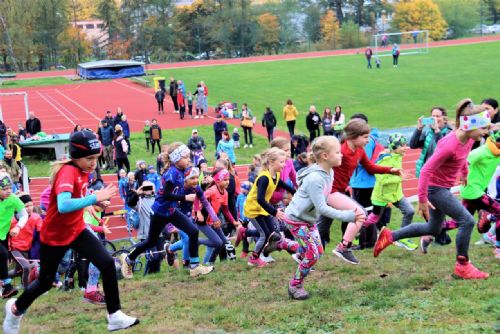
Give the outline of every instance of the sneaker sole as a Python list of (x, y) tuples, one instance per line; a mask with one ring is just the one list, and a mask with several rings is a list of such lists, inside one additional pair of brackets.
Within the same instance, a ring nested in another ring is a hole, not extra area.
[(134, 326), (139, 324), (140, 323), (139, 319), (136, 319), (136, 321), (134, 323), (127, 327), (123, 327), (111, 328), (108, 326), (108, 331), (114, 331), (130, 328)]
[(85, 302), (99, 306), (105, 306), (106, 304), (105, 302), (101, 302), (103, 303), (94, 301), (84, 298), (83, 299)]
[(298, 298), (294, 297), (292, 293), (291, 294), (290, 290), (288, 290), (289, 297), (294, 300), (306, 300), (310, 298), (310, 295), (302, 296), (304, 297)]
[(489, 276), (482, 278), (464, 278), (454, 273), (451, 275), (454, 279), (459, 280), (486, 280), (490, 277)]
[(358, 262), (354, 262), (349, 260), (342, 256), (343, 255), (335, 250), (333, 250), (332, 253), (338, 257), (346, 262), (354, 265), (358, 265), (360, 263)]

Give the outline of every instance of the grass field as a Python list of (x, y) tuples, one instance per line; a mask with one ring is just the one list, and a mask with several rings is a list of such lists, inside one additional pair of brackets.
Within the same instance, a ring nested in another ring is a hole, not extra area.
[[(297, 265), (286, 253), (274, 253), (277, 262), (266, 269), (251, 269), (243, 260), (227, 263), (218, 263), (214, 274), (192, 280), (184, 270), (178, 271), (163, 264), (161, 273), (145, 277), (137, 273), (132, 281), (119, 281), (124, 312), (140, 317), (141, 324), (126, 333), (333, 333), (414, 333), (418, 334), (467, 333), (494, 333), (498, 326), (499, 280), (500, 268), (493, 258), (491, 246), (471, 246), (471, 258), (477, 266), (490, 272), (492, 277), (486, 281), (461, 281), (452, 279), (454, 244), (446, 246), (432, 246), (428, 255), (403, 250), (394, 246), (385, 251), (379, 258), (374, 259), (370, 250), (355, 252), (361, 262), (358, 266), (349, 265), (332, 255), (330, 246), (306, 281), (306, 287), (312, 295), (311, 299), (301, 302), (288, 300), (286, 285)], [(82, 302), (81, 291), (65, 292), (52, 290), (33, 304), (23, 321), (23, 333), (105, 333), (105, 309)], [(335, 241), (339, 239), (339, 223), (332, 226)], [(400, 215), (395, 213), (391, 226), (399, 226)]]
[(83, 82), (78, 80), (74, 81), (68, 79), (64, 77), (50, 77), (48, 78), (25, 79), (19, 80), (11, 80), (3, 81), (1, 87), (6, 88), (12, 88), (33, 87), (44, 86), (59, 85), (77, 83)]
[(436, 48), (432, 48), (427, 55), (400, 56), (400, 67), (392, 68), (392, 58), (382, 57), (382, 69), (367, 70), (364, 55), (344, 56), (260, 63), (153, 71), (156, 75), (184, 80), (188, 90), (194, 90), (199, 80), (204, 80), (209, 88), (209, 102), (212, 106), (221, 101), (229, 100), (241, 104), (246, 101), (254, 113), (261, 116), (266, 106), (271, 106), (278, 118), (278, 126), (286, 131), (286, 125), (282, 118), (282, 108), (288, 98), (292, 99), (301, 114), (297, 126), (305, 132), (305, 117), (310, 104), (315, 104), (321, 115), (325, 106), (341, 105), (348, 116), (361, 112), (367, 114), (371, 124), (380, 128), (389, 128), (414, 125), (418, 116), (428, 114), (433, 105), (444, 105), (454, 116), (454, 106), (461, 98), (470, 97), (478, 103), (484, 98), (489, 96), (498, 97), (500, 90), (500, 82), (496, 79), (500, 72), (498, 61), (500, 57), (500, 43), (481, 44)]

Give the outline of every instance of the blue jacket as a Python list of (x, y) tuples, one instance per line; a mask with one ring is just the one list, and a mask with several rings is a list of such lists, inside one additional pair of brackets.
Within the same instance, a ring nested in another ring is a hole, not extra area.
[(112, 126), (109, 125), (105, 127), (100, 127), (98, 133), (102, 142), (102, 143), (104, 146), (108, 146), (112, 145), (113, 138), (114, 134), (114, 131)]
[(222, 137), (222, 133), (225, 129), (227, 132), (227, 124), (223, 121), (216, 121), (213, 125), (215, 136), (216, 141), (220, 140)]
[(219, 142), (217, 148), (217, 154), (221, 151), (227, 153), (231, 163), (235, 164), (236, 162), (236, 158), (234, 150), (234, 142), (231, 138), (229, 141), (221, 140)]
[[(350, 180), (350, 186), (353, 188), (373, 188), (375, 185), (375, 180), (376, 180), (374, 175), (368, 173), (364, 167), (359, 163)], [(365, 147), (365, 151), (368, 158), (371, 159), (375, 148), (375, 143), (374, 139), (378, 140), (379, 137), (378, 130), (379, 129), (373, 128), (371, 130), (369, 142)]]
[(127, 121), (121, 121), (119, 124), (121, 125), (123, 132), (125, 138), (129, 138), (130, 136), (130, 130), (129, 125)]
[(239, 220), (243, 222), (249, 221), (248, 220), (244, 214), (244, 205), (247, 198), (247, 194), (240, 193), (237, 197), (236, 202), (236, 208), (239, 216)]
[(146, 176), (146, 179), (154, 184), (155, 188), (155, 192), (158, 192), (159, 189), (161, 184), (161, 180), (160, 175), (156, 172), (152, 173), (148, 173)]

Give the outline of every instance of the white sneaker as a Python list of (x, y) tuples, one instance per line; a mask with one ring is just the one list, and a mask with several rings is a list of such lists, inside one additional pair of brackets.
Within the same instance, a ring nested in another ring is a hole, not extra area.
[(248, 148), (248, 145), (246, 144), (245, 143), (244, 148)]
[(117, 330), (124, 329), (131, 327), (139, 323), (139, 319), (132, 317), (129, 316), (124, 313), (120, 310), (119, 310), (114, 313), (110, 315), (107, 315), (108, 325), (107, 327), (109, 331), (113, 331)]
[(192, 268), (188, 271), (190, 271), (190, 277), (197, 277), (201, 275), (206, 275), (213, 271), (214, 267), (212, 266), (208, 266), (198, 265), (194, 268)]
[(198, 119), (199, 117), (200, 116), (195, 116), (194, 119)]
[(251, 144), (248, 146), (251, 148), (253, 148), (253, 145)]
[(18, 299), (12, 298), (10, 299), (9, 299), (5, 305), (5, 318), (3, 324), (3, 330), (5, 334), (18, 334), (20, 331), (20, 325), (22, 317), (22, 314), (21, 316), (17, 316), (12, 313), (12, 307), (15, 302)]
[(125, 253), (121, 253), (123, 254), (120, 254), (119, 258), (121, 266), (121, 272), (124, 278), (127, 279), (132, 279), (133, 277), (133, 273), (132, 266), (128, 264), (127, 259), (128, 255)]
[(267, 256), (264, 256), (261, 252), (260, 257), (260, 259), (266, 262), (266, 263), (270, 263), (275, 262), (275, 259), (270, 256), (270, 255), (266, 257)]
[(202, 114), (201, 118), (203, 119), (204, 117)]

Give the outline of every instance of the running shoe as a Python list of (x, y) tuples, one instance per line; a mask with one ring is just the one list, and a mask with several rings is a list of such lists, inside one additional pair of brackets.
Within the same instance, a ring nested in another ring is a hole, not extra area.
[(304, 300), (309, 298), (310, 296), (308, 292), (304, 289), (302, 284), (301, 284), (294, 286), (293, 286), (289, 283), (288, 287), (288, 291), (290, 298), (297, 300)]
[(278, 243), (281, 239), (281, 235), (280, 234), (276, 232), (272, 232), (269, 237), (266, 244), (263, 249), (263, 253), (265, 257), (269, 256), (270, 253), (278, 249)]
[(16, 301), (16, 299), (14, 298), (10, 298), (5, 305), (5, 318), (3, 322), (3, 329), (5, 334), (17, 334), (20, 332), (20, 328), (21, 320), (23, 315), (16, 316), (12, 311), (12, 307)]
[(478, 229), (479, 233), (484, 233), (488, 232), (491, 226), (491, 223), (494, 217), (494, 216), (489, 213), (489, 212), (482, 210), (479, 214), (479, 218), (477, 226), (477, 231)]
[(487, 279), (489, 276), (489, 274), (481, 271), (472, 265), (473, 264), (460, 255), (457, 260), (453, 275), (456, 279)]
[(190, 276), (194, 278), (202, 275), (206, 275), (210, 273), (214, 270), (214, 267), (212, 266), (204, 266), (200, 264), (201, 265), (197, 265), (195, 268), (192, 268), (188, 271), (190, 271)]
[(105, 299), (105, 297), (101, 292), (97, 291), (92, 291), (90, 292), (85, 292), (83, 299), (87, 302), (98, 305), (104, 305), (106, 304)]
[(374, 248), (374, 257), (378, 257), (381, 252), (386, 248), (392, 244), (393, 242), (392, 232), (387, 228), (383, 227), (378, 236), (378, 238)]
[(431, 245), (434, 240), (435, 239), (429, 236), (422, 236), (420, 239), (420, 247), (421, 251), (423, 254), (427, 254), (428, 252), (428, 247)]
[(247, 263), (250, 266), (252, 266), (260, 268), (264, 267), (268, 264), (259, 257), (257, 258), (253, 258), (253, 256), (250, 256)]
[(403, 248), (407, 250), (412, 251), (416, 250), (418, 247), (418, 245), (414, 243), (411, 239), (403, 239), (396, 241), (394, 244), (399, 247)]
[(331, 252), (335, 255), (341, 259), (351, 264), (355, 265), (359, 264), (359, 261), (354, 255), (351, 248), (349, 248), (345, 247), (342, 243), (338, 243), (340, 244)]
[(114, 313), (110, 315), (107, 316), (108, 321), (108, 325), (107, 327), (109, 331), (113, 331), (123, 329), (125, 329), (133, 326), (139, 324), (139, 319), (127, 315), (120, 310), (119, 310)]

